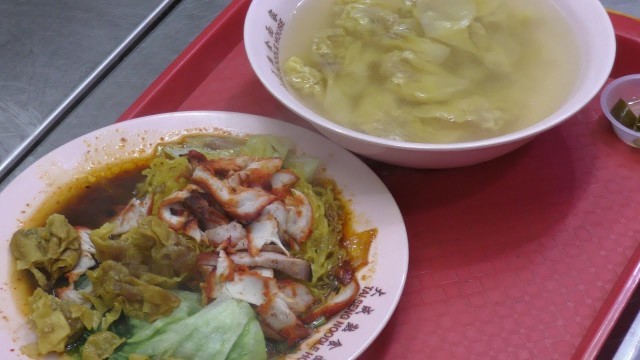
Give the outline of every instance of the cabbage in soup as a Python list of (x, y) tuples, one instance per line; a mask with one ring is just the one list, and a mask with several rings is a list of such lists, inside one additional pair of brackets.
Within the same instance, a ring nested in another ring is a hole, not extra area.
[(524, 128), (547, 117), (566, 100), (574, 85), (580, 65), (575, 62), (577, 51), (572, 30), (562, 14), (548, 1), (502, 0), (337, 0), (333, 1), (303, 1), (298, 7), (283, 37), (282, 58), (287, 59), (282, 68), (287, 87), (316, 112), (343, 126), (375, 136), (402, 141), (432, 143), (447, 143), (491, 138)]

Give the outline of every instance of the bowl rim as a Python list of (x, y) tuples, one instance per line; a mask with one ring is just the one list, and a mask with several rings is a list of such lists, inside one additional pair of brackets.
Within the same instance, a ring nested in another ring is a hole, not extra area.
[(619, 121), (609, 119), (612, 125), (617, 129), (624, 132), (629, 135), (637, 139), (640, 139), (640, 133), (639, 131), (635, 131), (626, 127), (618, 122)]
[[(630, 80), (640, 80), (640, 74), (630, 74), (618, 78), (612, 81), (605, 86), (601, 94), (600, 99), (600, 104), (602, 111), (605, 116), (614, 127), (628, 134), (633, 137), (640, 138), (640, 131), (636, 131), (625, 126), (612, 116), (611, 111), (607, 102), (607, 95), (614, 89), (621, 84), (626, 82)], [(638, 95), (640, 98), (640, 93)]]
[(260, 22), (254, 20), (258, 15), (256, 9), (260, 1), (254, 1), (250, 4), (245, 21), (243, 32), (244, 46), (251, 67), (256, 75), (267, 91), (283, 105), (298, 115), (304, 120), (324, 134), (328, 131), (337, 136), (353, 141), (391, 149), (419, 151), (453, 152), (493, 147), (529, 139), (558, 125), (578, 112), (598, 94), (609, 77), (614, 64), (616, 51), (616, 39), (613, 25), (603, 4), (598, 0), (588, 2), (583, 0), (582, 6), (592, 5), (593, 17), (597, 19), (599, 33), (603, 36), (604, 42), (603, 52), (607, 57), (593, 78), (592, 83), (598, 85), (588, 89), (577, 87), (582, 93), (580, 100), (574, 102), (575, 95), (567, 99), (573, 103), (570, 107), (562, 106), (544, 119), (519, 130), (490, 138), (462, 142), (448, 143), (424, 143), (393, 140), (370, 135), (353, 130), (333, 122), (318, 114), (305, 106), (288, 91), (285, 86), (281, 89), (274, 86), (278, 81), (268, 77), (272, 72), (259, 70), (258, 61), (262, 60), (257, 49), (258, 37), (252, 35)]

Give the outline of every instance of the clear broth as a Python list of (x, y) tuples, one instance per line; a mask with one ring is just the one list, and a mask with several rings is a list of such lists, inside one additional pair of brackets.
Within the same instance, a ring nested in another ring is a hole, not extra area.
[[(565, 102), (573, 91), (581, 66), (575, 33), (566, 19), (565, 15), (549, 0), (538, 1), (522, 0), (504, 0), (510, 7), (518, 11), (524, 11), (533, 15), (533, 31), (528, 35), (527, 46), (523, 48), (523, 60), (517, 70), (517, 75), (506, 81), (483, 84), (474, 92), (494, 98), (503, 99), (505, 103), (514, 104), (513, 108), (505, 109), (508, 115), (503, 126), (497, 129), (482, 129), (471, 123), (443, 122), (438, 130), (422, 139), (395, 139), (413, 142), (434, 143), (447, 143), (479, 140), (499, 136), (525, 128), (538, 122), (549, 116)], [(281, 58), (286, 60), (293, 56), (297, 56), (306, 61), (311, 58), (311, 46), (314, 36), (324, 29), (332, 27), (332, 13), (334, 1), (302, 1), (295, 10), (295, 14), (285, 29), (281, 50)], [(300, 96), (290, 87), (292, 93), (315, 112), (326, 117), (327, 113), (319, 103), (313, 99)], [(381, 137), (389, 137), (385, 134), (370, 134)], [(353, 127), (346, 123), (342, 123), (347, 127)]]

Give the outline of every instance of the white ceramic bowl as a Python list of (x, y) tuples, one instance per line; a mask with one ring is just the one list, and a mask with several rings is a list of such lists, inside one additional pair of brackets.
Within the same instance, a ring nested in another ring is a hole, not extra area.
[[(280, 58), (280, 42), (286, 31), (296, 31), (287, 27), (301, 0), (253, 0), (246, 17), (244, 31), (245, 48), (252, 67), (260, 80), (273, 96), (290, 109), (308, 121), (320, 132), (345, 148), (364, 156), (395, 165), (419, 168), (448, 168), (475, 164), (492, 159), (518, 148), (539, 134), (559, 124), (578, 111), (596, 95), (610, 74), (615, 55), (615, 34), (608, 15), (599, 0), (550, 0), (565, 15), (577, 36), (578, 58), (565, 59), (579, 67), (578, 79), (566, 102), (548, 117), (526, 128), (501, 136), (483, 140), (445, 144), (413, 143), (384, 139), (364, 134), (336, 124), (312, 111), (287, 90), (282, 81), (280, 65), (285, 60)], [(325, 0), (302, 0), (307, 1), (329, 1)]]

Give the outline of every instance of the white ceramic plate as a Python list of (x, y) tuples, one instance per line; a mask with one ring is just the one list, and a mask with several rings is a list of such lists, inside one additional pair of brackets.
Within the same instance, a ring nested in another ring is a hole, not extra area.
[(404, 285), (408, 266), (408, 247), (406, 231), (401, 214), (392, 196), (375, 174), (354, 155), (315, 133), (280, 121), (252, 115), (220, 112), (185, 112), (151, 116), (109, 126), (76, 139), (51, 152), (24, 171), (0, 193), (0, 203), (3, 207), (0, 225), (0, 263), (5, 264), (5, 270), (0, 272), (0, 358), (27, 358), (18, 349), (34, 339), (26, 320), (19, 312), (10, 281), (9, 268), (13, 265), (8, 244), (13, 233), (37, 210), (44, 200), (57, 191), (64, 191), (64, 186), (76, 177), (85, 175), (90, 169), (136, 156), (143, 156), (150, 153), (157, 142), (175, 139), (182, 135), (197, 132), (230, 132), (234, 134), (270, 134), (288, 137), (296, 143), (297, 150), (322, 160), (329, 176), (335, 180), (351, 203), (356, 219), (355, 227), (361, 231), (375, 226), (379, 231), (370, 251), (370, 264), (358, 273), (362, 288), (360, 293), (352, 305), (325, 325), (303, 344), (300, 350), (289, 358), (349, 359), (355, 357), (364, 351), (384, 327), (396, 307)]

